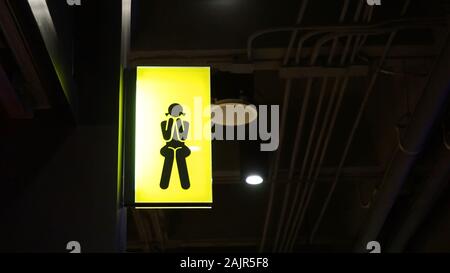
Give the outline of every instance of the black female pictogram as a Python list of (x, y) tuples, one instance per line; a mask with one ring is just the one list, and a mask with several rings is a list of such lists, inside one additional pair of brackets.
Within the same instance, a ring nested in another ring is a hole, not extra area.
[(189, 122), (183, 120), (181, 116), (184, 116), (183, 109), (180, 104), (175, 103), (170, 105), (167, 113), (168, 119), (162, 122), (161, 125), (162, 134), (166, 144), (160, 151), (161, 155), (165, 157), (160, 183), (161, 189), (168, 189), (173, 166), (173, 161), (176, 159), (180, 181), (183, 189), (190, 189), (190, 183), (186, 160), (186, 159), (191, 153), (190, 149), (185, 144), (188, 135), (189, 127)]

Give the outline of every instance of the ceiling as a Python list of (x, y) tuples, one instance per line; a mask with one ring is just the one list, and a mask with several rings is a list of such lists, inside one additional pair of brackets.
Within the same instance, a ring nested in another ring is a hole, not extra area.
[[(278, 151), (266, 154), (269, 158), (264, 164), (271, 176), (266, 176), (266, 183), (257, 187), (246, 185), (243, 181), (241, 166), (244, 162), (240, 152), (245, 142), (214, 141), (213, 148), (214, 204), (212, 209), (204, 211), (178, 210), (151, 211), (137, 210), (129, 212), (128, 247), (130, 251), (289, 251), (351, 251), (370, 210), (374, 193), (379, 189), (398, 143), (396, 128), (405, 124), (420, 99), (433, 64), (439, 52), (445, 30), (437, 25), (431, 27), (432, 31), (423, 28), (418, 18), (436, 18), (444, 15), (440, 4), (423, 1), (385, 1), (381, 7), (369, 7), (361, 1), (244, 1), (200, 1), (135, 1), (133, 7), (130, 61), (131, 65), (167, 65), (174, 64), (211, 65), (218, 76), (228, 73), (245, 74), (253, 78), (252, 103), (279, 105), (286, 110), (281, 147)], [(327, 31), (338, 25), (368, 26), (404, 18), (415, 18), (418, 27), (401, 31), (396, 35), (386, 59), (384, 60), (351, 141), (349, 139), (369, 84), (383, 57), (390, 31), (374, 35), (367, 33), (340, 36), (323, 44), (315, 61), (311, 62), (314, 48), (325, 34), (319, 34), (305, 40), (300, 59), (296, 60), (295, 53), (297, 42), (308, 35), (308, 31), (283, 31), (268, 32), (255, 39), (249, 48), (250, 38), (261, 30), (308, 26), (323, 26)], [(430, 172), (430, 158), (424, 157), (407, 180), (414, 186)], [(332, 70), (339, 67), (356, 69), (344, 87), (345, 72)], [(401, 195), (405, 201), (413, 196), (406, 186)], [(319, 216), (329, 193), (331, 197), (320, 222)], [(290, 82), (290, 97), (285, 101), (287, 80)], [(309, 201), (299, 209), (303, 193)], [(339, 90), (343, 90), (341, 103), (337, 103)], [(294, 48), (288, 52), (288, 46), (292, 37)], [(253, 153), (253, 159), (259, 158), (262, 153)], [(386, 232), (391, 232), (392, 226), (386, 225)], [(323, 89), (325, 77), (328, 81)], [(344, 152), (348, 143), (348, 153)]]
[[(374, 225), (380, 227), (375, 238), (387, 244), (398, 235), (411, 234), (399, 228), (426, 191), (430, 177), (446, 178), (445, 165), (441, 166), (443, 137), (447, 132), (442, 125), (449, 121), (447, 96), (442, 96), (443, 111), (429, 119), (430, 126), (411, 135), (410, 124), (424, 120), (419, 114), (427, 93), (435, 81), (449, 83), (437, 67), (446, 55), (448, 5), (443, 1), (410, 0), (384, 1), (381, 6), (370, 7), (361, 0), (297, 0), (275, 1), (247, 0), (132, 0), (131, 41), (127, 62), (130, 67), (141, 65), (207, 65), (212, 67), (213, 81), (220, 82), (213, 91), (213, 99), (232, 97), (235, 87), (225, 87), (220, 81), (229, 76), (236, 88), (250, 80), (249, 100), (256, 105), (280, 105), (280, 147), (274, 152), (248, 151), (249, 141), (213, 141), (213, 208), (208, 210), (127, 210), (127, 252), (341, 252), (352, 251), (359, 239), (371, 229), (368, 225), (388, 193), (396, 193), (386, 202), (393, 205), (382, 213), (385, 217)], [(70, 130), (77, 127), (102, 127), (117, 123), (118, 98), (110, 93), (120, 81), (118, 62), (111, 57), (120, 55), (120, 48), (108, 41), (120, 39), (120, 34), (108, 30), (121, 25), (110, 25), (114, 8), (96, 3), (86, 4), (87, 8), (68, 12), (60, 1), (47, 1), (52, 10), (66, 10), (52, 15), (65, 57), (51, 58), (30, 13), (18, 2), (0, 0), (0, 87), (0, 120), (8, 126), (1, 127), (4, 158), (0, 170), (12, 182), (24, 174), (24, 164), (30, 176), (37, 176), (42, 166), (49, 162)], [(447, 207), (450, 194), (447, 181), (439, 184), (441, 196), (430, 190), (434, 201), (423, 214), (419, 225), (402, 248), (407, 251), (450, 251), (448, 212), (438, 208)], [(245, 165), (256, 160), (265, 173), (263, 185), (251, 186), (244, 182)], [(391, 180), (391, 172), (397, 168), (398, 154), (413, 161), (404, 176)], [(427, 134), (419, 152), (410, 149), (410, 136)], [(26, 191), (27, 185), (8, 182), (10, 188), (18, 192)], [(13, 14), (21, 18), (21, 26), (29, 31), (25, 36), (13, 21)], [(69, 97), (68, 88), (74, 91), (78, 106)], [(27, 145), (29, 135), (37, 135)], [(116, 168), (104, 165), (109, 170)]]

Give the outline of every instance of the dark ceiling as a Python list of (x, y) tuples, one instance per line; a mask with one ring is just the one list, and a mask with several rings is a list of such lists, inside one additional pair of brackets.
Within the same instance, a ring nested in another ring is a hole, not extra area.
[[(279, 150), (272, 152), (247, 152), (245, 141), (213, 141), (213, 208), (209, 210), (151, 210), (127, 209), (127, 251), (134, 252), (249, 252), (253, 251), (282, 252), (353, 252), (365, 238), (377, 239), (393, 251), (450, 251), (449, 210), (442, 210), (449, 205), (449, 166), (445, 124), (449, 122), (448, 83), (448, 18), (450, 10), (444, 1), (409, 0), (383, 1), (381, 6), (370, 7), (362, 0), (298, 0), (276, 1), (248, 0), (132, 0), (131, 43), (127, 61), (129, 68), (141, 65), (209, 65), (217, 82), (227, 76), (244, 76), (251, 81), (251, 103), (281, 105), (281, 139)], [(95, 230), (112, 236), (115, 216), (115, 187), (99, 193), (99, 185), (115, 179), (117, 165), (114, 156), (117, 148), (118, 86), (120, 82), (120, 1), (83, 1), (82, 6), (70, 9), (58, 1), (47, 0), (64, 56), (59, 59), (51, 58), (25, 1), (0, 0), (19, 19), (16, 26), (1, 10), (0, 60), (4, 78), (0, 72), (0, 107), (2, 164), (0, 168), (1, 178), (6, 181), (10, 201), (23, 200), (42, 182), (58, 184), (61, 177), (72, 183), (65, 189), (75, 189), (78, 179), (85, 179), (80, 194), (88, 192), (87, 199), (68, 198), (71, 203), (68, 209), (83, 224), (93, 224)], [(257, 187), (244, 184), (243, 165), (258, 159), (265, 172), (265, 182)], [(62, 74), (71, 79), (77, 107), (65, 97)], [(83, 229), (87, 238), (98, 243), (90, 246), (94, 250), (107, 249), (104, 236), (96, 241), (96, 236)], [(9, 224), (35, 223), (35, 219), (9, 217)], [(213, 99), (229, 97), (234, 90), (219, 92), (213, 90)], [(18, 214), (35, 206), (34, 199), (17, 208)], [(107, 218), (95, 219), (96, 213), (107, 209)], [(70, 227), (53, 236), (58, 239), (71, 231)], [(60, 63), (71, 72), (63, 73), (54, 67)], [(56, 215), (51, 217), (51, 229), (55, 229)], [(83, 211), (76, 209), (78, 201), (83, 203)], [(87, 157), (77, 148), (90, 150)], [(57, 207), (51, 214), (63, 213)], [(93, 202), (97, 197), (107, 203)], [(53, 167), (61, 170), (52, 174)]]
[[(349, 36), (342, 36), (337, 42), (333, 60), (329, 64), (331, 42), (324, 44), (315, 65), (310, 64), (311, 51), (320, 37), (319, 34), (305, 41), (304, 53), (298, 62), (302, 66), (322, 67), (321, 76), (313, 78), (309, 98), (305, 97), (309, 78), (305, 76), (294, 76), (291, 82), (291, 92), (288, 105), (283, 105), (286, 79), (280, 78), (280, 69), (284, 67), (296, 67), (295, 57), (285, 58), (292, 32), (274, 32), (254, 39), (254, 60), (248, 60), (248, 41), (253, 33), (266, 29), (297, 26), (333, 26), (341, 24), (375, 24), (403, 18), (433, 18), (446, 15), (439, 1), (385, 1), (381, 7), (369, 7), (361, 1), (225, 1), (134, 1), (132, 25), (131, 64), (136, 65), (163, 64), (211, 64), (215, 72), (250, 70), (254, 83), (253, 102), (257, 104), (281, 104), (287, 111), (283, 142), (279, 152), (279, 166), (273, 188), (268, 184), (253, 188), (243, 183), (239, 165), (243, 163), (239, 151), (246, 143), (213, 142), (214, 177), (214, 205), (211, 211), (162, 211), (156, 212), (134, 211), (131, 217), (137, 225), (130, 224), (129, 250), (179, 251), (184, 249), (228, 251), (232, 250), (255, 251), (263, 247), (264, 251), (286, 250), (288, 243), (294, 246), (288, 250), (301, 251), (350, 251), (361, 232), (372, 205), (371, 199), (380, 188), (398, 144), (395, 128), (407, 122), (424, 91), (429, 74), (438, 54), (441, 41), (445, 38), (445, 31), (439, 27), (430, 29), (412, 28), (398, 33), (378, 76), (342, 166), (340, 164), (360, 107), (387, 43), (389, 35), (353, 35), (349, 43), (356, 57), (345, 56), (345, 43), (349, 41)], [(336, 100), (333, 96), (336, 78), (326, 73), (326, 67), (348, 67), (354, 65), (368, 66), (368, 74), (351, 76), (345, 89), (334, 127), (329, 132), (330, 121), (326, 119), (326, 107), (336, 108)], [(395, 209), (407, 210), (417, 187), (429, 174), (439, 142), (438, 138), (429, 144), (430, 154), (422, 157), (408, 178)], [(291, 212), (296, 215), (303, 191), (311, 194), (298, 235), (293, 237), (294, 224), (288, 219)], [(335, 182), (336, 187), (312, 241), (311, 235), (325, 201)], [(310, 182), (306, 175), (311, 171), (318, 174), (313, 192), (304, 188)], [(387, 234), (398, 232), (389, 220), (384, 229)], [(303, 134), (296, 133), (303, 109), (304, 113)], [(298, 137), (297, 162), (292, 165), (295, 143)], [(302, 20), (298, 18), (303, 2), (308, 2)], [(294, 197), (298, 184), (302, 186), (298, 200)], [(323, 80), (328, 76), (327, 88), (321, 91)], [(323, 161), (319, 163), (320, 156), (312, 157), (315, 152), (324, 154)], [(274, 166), (268, 161), (265, 168), (273, 171)], [(326, 133), (319, 143), (319, 133), (322, 129)], [(393, 212), (394, 222), (402, 217)], [(283, 242), (277, 234), (288, 235)], [(297, 39), (301, 39), (305, 32), (298, 32)], [(278, 156), (276, 152), (269, 155), (272, 160)], [(361, 43), (360, 48), (354, 48), (355, 41)], [(322, 91), (322, 108), (318, 109)], [(346, 6), (345, 16), (339, 19)], [(330, 140), (325, 144), (327, 134)]]

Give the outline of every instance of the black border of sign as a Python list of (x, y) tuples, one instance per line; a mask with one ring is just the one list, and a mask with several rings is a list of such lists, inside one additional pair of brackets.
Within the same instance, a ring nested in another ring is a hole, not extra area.
[(125, 206), (134, 207), (135, 205), (135, 179), (134, 175), (135, 157), (135, 141), (134, 134), (135, 136), (136, 106), (136, 92), (137, 68), (131, 68), (126, 70), (125, 68), (123, 82), (124, 102), (123, 109), (123, 129), (123, 159), (124, 173), (123, 177), (124, 201)]
[(123, 194), (123, 203), (125, 207), (148, 208), (171, 208), (175, 209), (192, 208), (211, 208), (213, 203), (201, 203), (135, 203), (135, 178), (134, 173), (135, 161), (135, 139), (136, 107), (136, 91), (137, 71), (137, 67), (125, 69), (123, 79), (123, 94), (124, 98), (123, 103), (123, 145), (122, 149), (123, 153), (122, 160), (124, 173), (123, 174), (122, 184)]

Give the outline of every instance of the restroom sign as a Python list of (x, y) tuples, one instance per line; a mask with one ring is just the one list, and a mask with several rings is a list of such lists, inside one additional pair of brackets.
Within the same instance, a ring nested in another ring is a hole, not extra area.
[(135, 92), (133, 98), (134, 103), (129, 103), (126, 111), (129, 115), (132, 107), (131, 119), (127, 117), (128, 124), (132, 123), (132, 132), (128, 131), (128, 138), (133, 138), (128, 147), (132, 147), (132, 152), (128, 151), (128, 155), (132, 156), (133, 166), (128, 165), (128, 169), (132, 172), (133, 188), (132, 193), (133, 205), (137, 207), (172, 208), (210, 208), (213, 200), (212, 195), (212, 182), (210, 84), (210, 67), (137, 67), (134, 72), (135, 86)]

